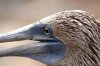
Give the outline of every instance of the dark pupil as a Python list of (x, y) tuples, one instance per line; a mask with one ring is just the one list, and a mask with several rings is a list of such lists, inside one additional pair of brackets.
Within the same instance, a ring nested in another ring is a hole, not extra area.
[(48, 33), (49, 33), (49, 31), (46, 27), (45, 32)]

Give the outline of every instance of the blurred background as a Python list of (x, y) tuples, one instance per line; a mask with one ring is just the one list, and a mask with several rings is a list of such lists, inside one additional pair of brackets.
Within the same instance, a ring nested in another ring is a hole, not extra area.
[[(74, 10), (78, 9), (79, 10), (83, 10), (88, 12), (92, 14), (97, 18), (99, 19), (100, 17), (100, 0), (0, 0), (0, 33), (4, 33), (10, 31), (24, 26), (39, 20), (45, 17), (58, 12), (63, 11), (70, 10)], [(45, 66), (44, 64), (34, 60), (28, 58), (20, 57), (2, 57), (4, 58), (0, 58), (0, 66), (21, 66), (19, 65), (24, 66)], [(1, 43), (0, 46), (0, 50), (2, 50), (13, 47), (25, 44), (29, 44), (33, 42), (32, 41), (28, 41), (28, 40), (26, 41), (14, 42), (10, 43), (12, 42), (6, 43)]]

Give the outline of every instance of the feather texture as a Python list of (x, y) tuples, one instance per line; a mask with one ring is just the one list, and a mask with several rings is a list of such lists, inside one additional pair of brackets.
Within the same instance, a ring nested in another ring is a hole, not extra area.
[(52, 66), (100, 66), (100, 22), (92, 15), (91, 15), (88, 13), (84, 11), (78, 10), (73, 10), (71, 11), (66, 11), (60, 12), (45, 18), (40, 21), (43, 22), (46, 24), (48, 24), (52, 26), (54, 32), (54, 36), (59, 39), (63, 42), (64, 42), (64, 43), (66, 47), (66, 52), (63, 59), (58, 63)]

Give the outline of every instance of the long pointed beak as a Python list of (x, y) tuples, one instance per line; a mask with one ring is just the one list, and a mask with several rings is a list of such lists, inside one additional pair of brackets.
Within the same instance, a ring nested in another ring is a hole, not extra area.
[[(50, 30), (50, 32), (48, 35), (46, 32), (47, 25), (43, 23), (39, 22), (37, 22), (32, 24), (31, 24), (22, 28), (16, 30), (5, 34), (0, 34), (0, 42), (6, 42), (15, 41), (26, 40), (31, 39), (31, 40), (33, 39), (35, 41), (39, 41), (38, 43), (25, 45), (12, 48), (7, 49), (2, 51), (0, 51), (0, 57), (7, 56), (23, 56), (38, 60), (39, 61), (41, 61), (47, 64), (53, 64), (57, 62), (61, 59), (63, 58), (65, 50), (65, 47), (62, 41), (61, 41), (54, 36), (53, 35), (53, 30), (51, 26), (49, 24), (48, 30)], [(52, 60), (52, 59), (56, 62), (51, 62)], [(30, 55), (31, 53), (32, 57)], [(38, 56), (36, 55), (39, 54)]]
[[(45, 26), (47, 25), (40, 23), (42, 22), (38, 22), (31, 24), (27, 26), (21, 28), (11, 32), (9, 32), (5, 34), (0, 34), (0, 42), (4, 42), (17, 41), (31, 39), (32, 40), (33, 39), (35, 41), (40, 41), (40, 43), (33, 44), (31, 45), (27, 45), (13, 48), (2, 51), (0, 51), (0, 56), (15, 55), (19, 54), (17, 55), (24, 54), (35, 53), (39, 53), (43, 52), (41, 53), (50, 52), (52, 49), (52, 51), (55, 50), (61, 49), (62, 51), (62, 48), (61, 48), (63, 44), (62, 42), (53, 36), (48, 37), (45, 33)], [(52, 32), (51, 28), (50, 29)]]
[(45, 53), (49, 53), (53, 51), (60, 51), (63, 47), (62, 43), (61, 45), (60, 42), (52, 42), (54, 43), (50, 42), (37, 42), (39, 43), (25, 45), (12, 48), (6, 49), (7, 50), (0, 51), (0, 57), (7, 56), (18, 56), (30, 54), (40, 54), (43, 53), (41, 54)]
[[(9, 32), (4, 34), (0, 34), (0, 43), (3, 42), (17, 41), (29, 39), (32, 39), (37, 33), (37, 29), (41, 28), (42, 26), (43, 25), (39, 22), (37, 22), (32, 24), (31, 24), (27, 26), (21, 28), (14, 31)], [(38, 31), (39, 31), (39, 30), (38, 29)], [(34, 36), (33, 37), (33, 35), (34, 35)]]

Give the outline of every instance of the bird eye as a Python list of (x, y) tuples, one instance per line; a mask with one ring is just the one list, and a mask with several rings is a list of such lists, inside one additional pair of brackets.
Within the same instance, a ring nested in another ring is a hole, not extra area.
[(50, 34), (50, 30), (47, 28), (45, 28), (45, 34)]

